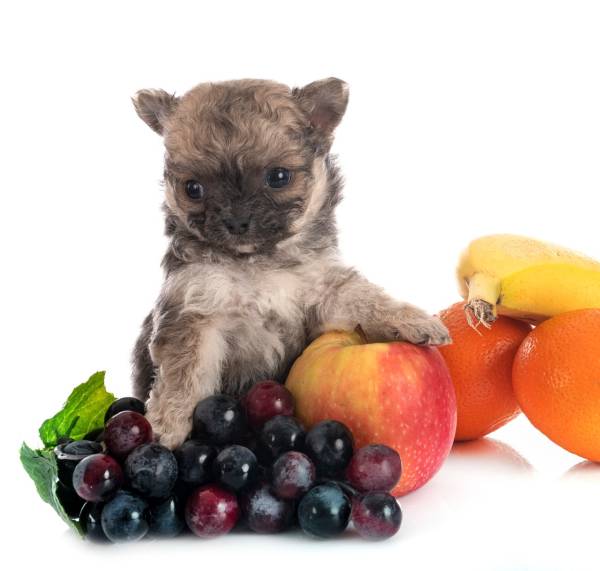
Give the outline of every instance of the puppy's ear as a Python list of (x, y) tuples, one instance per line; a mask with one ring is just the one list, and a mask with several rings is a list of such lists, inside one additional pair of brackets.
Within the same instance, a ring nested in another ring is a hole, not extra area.
[(176, 108), (179, 100), (175, 95), (170, 94), (163, 90), (145, 89), (137, 92), (132, 99), (135, 108), (140, 118), (156, 132), (162, 135), (165, 123), (168, 118)]
[(328, 78), (311, 83), (301, 88), (294, 89), (293, 94), (298, 100), (301, 106), (307, 113), (312, 127), (328, 139), (341, 120), (347, 107), (349, 90), (347, 84), (338, 78)]

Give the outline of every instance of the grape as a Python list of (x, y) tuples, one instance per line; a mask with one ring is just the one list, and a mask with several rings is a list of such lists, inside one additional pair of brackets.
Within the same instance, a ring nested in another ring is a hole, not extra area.
[(247, 434), (247, 422), (245, 413), (240, 404), (232, 397), (225, 395), (214, 395), (200, 401), (195, 408), (193, 416), (193, 432), (194, 438), (201, 439), (206, 436), (211, 443), (220, 445), (234, 443), (239, 441)]
[(258, 474), (258, 463), (255, 454), (247, 448), (239, 445), (232, 445), (222, 450), (217, 456), (213, 465), (213, 470), (215, 477), (220, 483), (236, 492), (247, 486), (252, 484), (256, 481)]
[(120, 466), (116, 460), (105, 454), (93, 454), (80, 461), (74, 469), (72, 483), (74, 489), (80, 497), (85, 500), (94, 502), (105, 501), (114, 494), (123, 483), (123, 474)]
[(390, 491), (399, 481), (401, 474), (401, 462), (399, 454), (388, 446), (375, 444), (362, 447), (354, 454), (346, 471), (348, 482), (360, 492), (379, 491)]
[(132, 397), (124, 397), (115, 400), (108, 408), (105, 414), (104, 423), (117, 414), (124, 411), (133, 411), (143, 415), (145, 414), (145, 404), (139, 399)]
[(292, 500), (300, 498), (304, 494), (314, 485), (316, 472), (314, 464), (309, 457), (302, 453), (297, 451), (290, 451), (281, 455), (272, 466), (272, 483), (275, 494), (280, 498)]
[(177, 462), (172, 452), (165, 447), (157, 443), (150, 443), (139, 446), (129, 454), (125, 462), (125, 471), (132, 489), (146, 497), (157, 498), (165, 498), (170, 495), (177, 479)]
[(153, 435), (151, 426), (147, 419), (139, 413), (132, 411), (123, 411), (110, 418), (105, 427), (105, 443), (108, 451), (118, 459), (123, 459), (135, 448), (141, 445), (153, 441)]
[(178, 500), (174, 497), (170, 497), (157, 504), (150, 506), (148, 514), (148, 519), (150, 527), (150, 534), (157, 537), (171, 538), (179, 535), (185, 526), (184, 521), (180, 512)]
[(351, 505), (349, 500), (339, 487), (333, 484), (324, 484), (315, 487), (305, 494), (298, 507), (298, 519), (300, 526), (304, 532), (313, 537), (326, 538), (341, 534), (347, 527), (351, 511)]
[(318, 484), (325, 483), (330, 483), (336, 485), (341, 488), (341, 489), (348, 498), (352, 499), (361, 494), (347, 482), (342, 480), (334, 480), (329, 478), (323, 481), (317, 481)]
[(188, 440), (177, 449), (174, 452), (178, 465), (178, 469), (179, 479), (186, 484), (199, 486), (206, 483), (212, 478), (212, 464), (216, 456), (217, 452), (213, 446), (194, 440)]
[(142, 538), (148, 533), (149, 525), (147, 520), (148, 504), (142, 499), (128, 492), (120, 491), (112, 500), (107, 503), (102, 510), (101, 519), (101, 526), (106, 536), (110, 541), (115, 542), (136, 541)]
[(71, 455), (80, 456), (82, 460), (84, 457), (93, 454), (98, 453), (103, 449), (100, 443), (94, 441), (84, 440), (80, 440), (78, 441), (73, 441), (63, 446), (63, 452), (67, 455)]
[(267, 453), (271, 460), (276, 460), (282, 453), (292, 450), (301, 450), (304, 448), (305, 436), (305, 430), (298, 420), (293, 417), (287, 416), (276, 416), (265, 423), (260, 434), (260, 441), (261, 445)]
[(294, 513), (294, 507), (293, 502), (278, 498), (273, 492), (268, 484), (264, 483), (245, 494), (242, 500), (242, 505), (248, 527), (253, 531), (259, 533), (277, 533), (289, 527), (293, 519)]
[(335, 476), (341, 472), (346, 468), (352, 457), (353, 451), (353, 436), (347, 427), (343, 424), (339, 422), (331, 420), (327, 420), (318, 423), (310, 430), (306, 436), (306, 452), (315, 464), (319, 474), (329, 476)]
[(209, 485), (196, 489), (188, 498), (185, 508), (185, 520), (190, 530), (199, 537), (213, 537), (227, 533), (234, 527), (238, 520), (240, 512), (236, 496), (230, 492), (215, 485)]
[(54, 452), (57, 460), (58, 478), (66, 487), (72, 487), (72, 482), (73, 472), (77, 464), (84, 458), (89, 455), (102, 452), (102, 447), (99, 443), (86, 440), (74, 441), (66, 442), (55, 447)]
[(363, 538), (370, 539), (385, 539), (394, 535), (400, 527), (402, 518), (402, 512), (395, 498), (386, 492), (370, 492), (353, 500), (352, 513), (352, 519), (356, 530)]
[(74, 490), (71, 486), (66, 486), (60, 481), (56, 483), (56, 493), (58, 500), (68, 516), (73, 519), (77, 517), (81, 510), (85, 502)]
[(293, 396), (288, 389), (278, 382), (268, 380), (255, 384), (244, 397), (244, 404), (250, 425), (255, 429), (262, 427), (266, 421), (278, 415), (292, 416), (294, 412), (295, 401)]
[(102, 529), (101, 522), (101, 515), (104, 505), (105, 504), (100, 503), (86, 502), (81, 509), (79, 516), (79, 522), (86, 539), (96, 542), (106, 542), (107, 538)]

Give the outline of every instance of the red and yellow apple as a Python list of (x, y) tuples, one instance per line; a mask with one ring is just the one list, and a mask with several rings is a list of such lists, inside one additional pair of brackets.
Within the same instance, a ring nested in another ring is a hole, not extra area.
[(296, 397), (296, 415), (309, 428), (321, 420), (334, 419), (346, 424), (354, 434), (356, 447), (374, 443), (387, 444), (400, 454), (403, 469), (401, 479), (392, 492), (397, 497), (423, 486), (439, 469), (451, 449), (456, 427), (456, 400), (453, 385), (447, 367), (437, 348), (416, 346), (406, 342), (367, 343), (358, 332), (332, 331), (321, 336), (308, 346), (292, 367), (285, 385)]

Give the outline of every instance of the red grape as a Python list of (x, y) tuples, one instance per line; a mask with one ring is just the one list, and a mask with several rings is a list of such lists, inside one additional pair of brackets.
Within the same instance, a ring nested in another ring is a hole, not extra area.
[(237, 500), (234, 494), (215, 485), (208, 485), (197, 489), (188, 497), (185, 508), (185, 520), (190, 530), (199, 537), (214, 537), (228, 533), (235, 525), (239, 518), (240, 512)]
[(123, 459), (135, 448), (146, 443), (152, 442), (153, 438), (152, 428), (148, 420), (142, 415), (133, 411), (123, 411), (110, 418), (106, 424), (105, 429), (105, 443), (107, 448), (110, 453), (119, 459)]
[(353, 487), (362, 492), (377, 491), (391, 491), (399, 481), (401, 474), (401, 462), (399, 454), (390, 447), (378, 444), (364, 446), (355, 452), (346, 471), (347, 480)]
[(285, 499), (298, 499), (312, 487), (315, 481), (316, 473), (315, 466), (308, 456), (300, 452), (294, 451), (290, 451), (281, 455), (273, 465), (272, 470), (272, 476), (273, 490), (278, 497)]
[(255, 429), (262, 427), (267, 420), (279, 415), (290, 416), (294, 415), (295, 400), (290, 391), (281, 384), (274, 381), (268, 380), (257, 383), (248, 391), (243, 400), (250, 425)]
[(117, 461), (108, 455), (99, 453), (88, 456), (78, 463), (73, 473), (73, 487), (79, 496), (85, 500), (95, 502), (105, 501), (115, 493), (123, 482), (123, 473), (121, 468)]
[(354, 499), (352, 507), (352, 519), (355, 528), (361, 537), (375, 540), (388, 538), (394, 535), (400, 527), (402, 518), (402, 512), (395, 498), (386, 492), (371, 492)]

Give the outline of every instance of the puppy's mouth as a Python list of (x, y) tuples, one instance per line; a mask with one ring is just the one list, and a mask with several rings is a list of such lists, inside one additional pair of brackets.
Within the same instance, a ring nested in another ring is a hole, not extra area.
[(224, 225), (219, 224), (214, 227), (206, 227), (205, 218), (191, 217), (188, 220), (188, 224), (200, 240), (208, 244), (217, 249), (227, 251), (234, 254), (245, 255), (259, 254), (272, 249), (278, 243), (289, 237), (289, 233), (278, 227), (275, 233), (273, 228), (269, 228), (269, 232), (257, 235), (251, 226), (242, 232), (235, 229), (228, 228)]
[(241, 254), (251, 254), (256, 252), (257, 248), (256, 244), (250, 243), (246, 244), (244, 244), (234, 245), (233, 247), (235, 251)]

